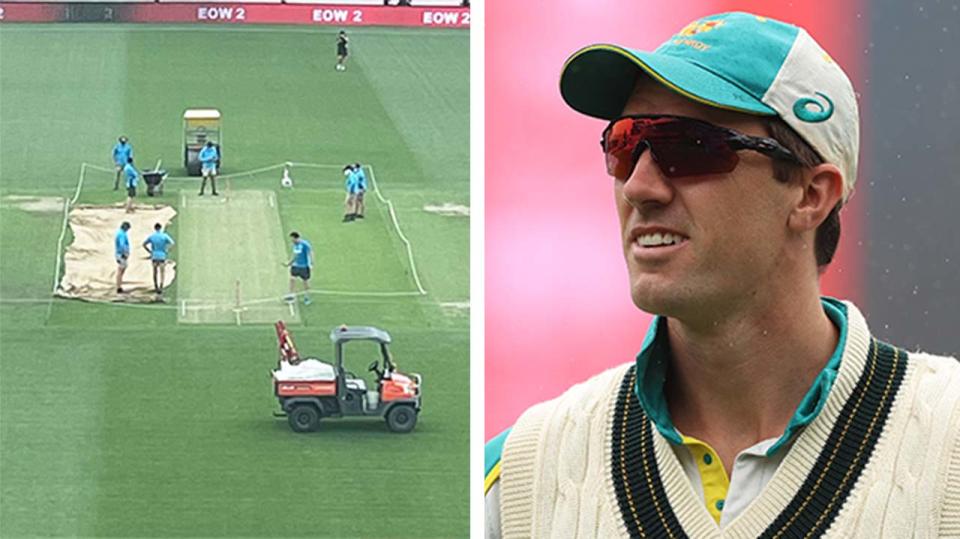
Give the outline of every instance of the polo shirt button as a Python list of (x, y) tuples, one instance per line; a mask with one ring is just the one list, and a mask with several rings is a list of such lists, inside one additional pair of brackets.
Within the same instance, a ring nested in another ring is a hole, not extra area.
[(708, 453), (706, 455), (705, 453), (703, 459), (706, 465), (708, 465), (712, 464), (713, 460), (712, 456)]
[(723, 499), (716, 501), (715, 505), (717, 509), (718, 510), (722, 511), (724, 507), (724, 501)]

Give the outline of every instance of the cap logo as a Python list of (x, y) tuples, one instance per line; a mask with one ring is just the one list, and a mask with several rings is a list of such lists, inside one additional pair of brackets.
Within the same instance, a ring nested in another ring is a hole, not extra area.
[(678, 33), (679, 36), (692, 36), (701, 33), (707, 32), (723, 25), (725, 21), (721, 20), (712, 20), (707, 22), (695, 21), (689, 24)]
[(828, 96), (820, 92), (815, 92), (816, 95), (821, 97), (826, 101), (826, 105), (822, 102), (812, 97), (803, 97), (797, 100), (794, 104), (793, 111), (796, 117), (803, 121), (810, 123), (817, 123), (822, 122), (831, 117), (834, 111), (834, 105)]

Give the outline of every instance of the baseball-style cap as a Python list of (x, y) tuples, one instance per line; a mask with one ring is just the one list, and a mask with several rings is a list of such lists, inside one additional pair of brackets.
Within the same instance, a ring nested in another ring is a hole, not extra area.
[(859, 146), (859, 118), (855, 92), (846, 74), (805, 30), (797, 26), (749, 13), (735, 12), (709, 16), (690, 23), (651, 53), (609, 44), (594, 44), (576, 52), (564, 63), (559, 87), (564, 100), (574, 109), (587, 115), (608, 120), (619, 117), (633, 90), (637, 75), (642, 72), (682, 95), (705, 105), (760, 116), (779, 116), (799, 134), (825, 161), (839, 166), (844, 178), (843, 200), (847, 200), (852, 193), (856, 177)]

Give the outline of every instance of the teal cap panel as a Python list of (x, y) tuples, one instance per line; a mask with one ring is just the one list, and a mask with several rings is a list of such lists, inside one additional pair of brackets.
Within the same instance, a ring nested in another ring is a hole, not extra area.
[(608, 44), (593, 45), (576, 52), (565, 63), (561, 76), (560, 87), (563, 98), (572, 108), (590, 116), (607, 119), (618, 118), (631, 93), (637, 76), (641, 72), (686, 97), (709, 106), (760, 115), (776, 115), (775, 110), (763, 103), (762, 99), (777, 76), (799, 33), (799, 27), (747, 13), (726, 13), (703, 18), (689, 24), (652, 53)]
[(673, 90), (695, 101), (714, 107), (761, 115), (776, 115), (775, 111), (736, 85), (685, 59), (622, 48), (614, 45), (598, 45), (579, 51), (569, 60), (561, 77), (561, 93), (565, 101), (574, 109), (587, 115), (610, 120), (619, 117), (633, 89), (638, 73), (644, 73)]
[(753, 14), (735, 12), (720, 14), (702, 18), (689, 24), (655, 50), (654, 55), (665, 55), (697, 64), (726, 80), (739, 86), (748, 94), (759, 100), (763, 98), (780, 71), (799, 33), (799, 27)]

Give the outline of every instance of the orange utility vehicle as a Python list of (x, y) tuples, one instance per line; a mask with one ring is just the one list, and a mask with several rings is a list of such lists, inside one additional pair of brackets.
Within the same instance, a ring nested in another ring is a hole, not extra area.
[[(292, 429), (297, 432), (308, 432), (317, 430), (321, 418), (336, 418), (352, 416), (382, 417), (392, 432), (409, 433), (415, 427), (421, 407), (421, 391), (422, 379), (419, 374), (404, 374), (397, 371), (387, 348), (392, 339), (387, 332), (377, 328), (362, 326), (341, 326), (332, 330), (330, 336), (334, 349), (334, 360), (333, 364), (314, 358), (301, 358), (284, 323), (279, 320), (275, 325), (279, 346), (278, 368), (272, 371), (274, 389), (282, 411), (274, 414), (280, 417), (286, 416)], [(380, 357), (371, 362), (367, 369), (376, 375), (376, 388), (368, 388), (366, 381), (343, 367), (344, 345), (357, 340), (378, 343)]]

